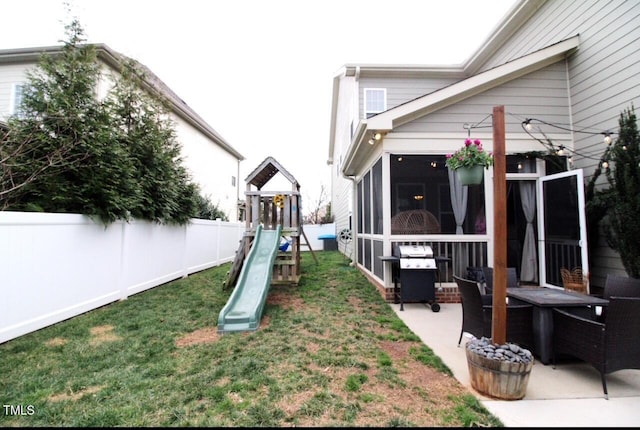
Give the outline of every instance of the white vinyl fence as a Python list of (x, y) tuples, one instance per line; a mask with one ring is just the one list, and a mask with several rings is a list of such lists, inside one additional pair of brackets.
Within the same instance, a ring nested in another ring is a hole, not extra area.
[(162, 284), (198, 271), (232, 261), (244, 232), (244, 223), (192, 219), (187, 226), (167, 226), (144, 221), (116, 222), (108, 226), (93, 222), (88, 217), (74, 214), (28, 213), (22, 212), (0, 212), (0, 343)]
[(324, 248), (324, 241), (317, 238), (324, 235), (336, 235), (336, 226), (334, 222), (329, 224), (309, 224), (303, 225), (303, 228), (305, 235), (309, 242), (309, 244), (302, 238), (300, 243), (301, 245), (301, 251), (309, 251), (310, 246), (312, 251), (322, 251)]
[[(4, 342), (110, 303), (192, 273), (233, 261), (245, 228), (244, 222), (229, 222), (192, 219), (187, 226), (167, 226), (144, 221), (116, 222), (106, 227), (83, 215), (0, 211), (0, 343)], [(317, 236), (335, 233), (335, 224), (305, 225), (304, 230), (313, 251), (323, 251), (323, 243)], [(302, 250), (309, 250), (304, 239)]]

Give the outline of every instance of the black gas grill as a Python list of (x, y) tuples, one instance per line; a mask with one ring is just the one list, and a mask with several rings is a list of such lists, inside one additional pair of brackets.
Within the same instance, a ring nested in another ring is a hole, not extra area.
[(400, 299), (400, 310), (404, 310), (403, 306), (404, 302), (421, 302), (429, 304), (433, 312), (439, 312), (440, 306), (436, 303), (435, 286), (435, 275), (438, 269), (431, 247), (423, 245), (394, 245), (393, 250), (394, 256), (399, 258), (399, 271), (398, 275), (400, 286), (395, 296)]

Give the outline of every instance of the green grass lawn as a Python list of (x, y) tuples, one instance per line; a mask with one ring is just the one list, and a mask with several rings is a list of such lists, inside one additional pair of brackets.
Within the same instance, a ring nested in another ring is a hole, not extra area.
[(316, 252), (318, 265), (309, 253), (303, 253), (301, 283), (294, 287), (272, 286), (258, 331), (218, 335), (216, 328), (218, 314), (232, 291), (221, 288), (230, 263), (191, 275), (0, 345), (0, 399), (4, 407), (0, 415), (0, 426), (233, 426), (237, 427), (288, 426), (503, 426), (453, 377), (446, 365), (403, 324), (372, 284), (337, 251)]

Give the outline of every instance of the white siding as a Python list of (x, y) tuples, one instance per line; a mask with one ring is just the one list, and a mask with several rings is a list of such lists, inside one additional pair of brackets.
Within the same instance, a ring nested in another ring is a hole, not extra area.
[(6, 121), (11, 113), (10, 111), (12, 103), (13, 94), (12, 93), (15, 84), (24, 83), (26, 82), (26, 72), (30, 66), (26, 65), (8, 65), (0, 67), (0, 121)]
[[(335, 134), (335, 143), (333, 157), (333, 163), (331, 167), (331, 182), (332, 210), (336, 226), (336, 233), (349, 227), (349, 217), (355, 215), (355, 209), (353, 205), (353, 182), (342, 176), (341, 171), (346, 156), (346, 152), (352, 140), (352, 135), (358, 123), (359, 114), (358, 91), (358, 85), (354, 77), (344, 77), (340, 78), (339, 96), (337, 110), (337, 120)], [(345, 250), (344, 246), (339, 248), (341, 252)], [(351, 253), (350, 248), (347, 253)]]
[[(183, 162), (192, 174), (192, 180), (200, 186), (202, 195), (209, 195), (213, 203), (226, 213), (230, 221), (237, 221), (237, 205), (239, 184), (238, 173), (238, 162), (236, 158), (218, 146), (213, 144), (193, 127), (186, 122), (174, 116), (173, 119), (176, 123), (177, 136), (182, 146)], [(232, 184), (232, 176), (236, 177), (235, 187)]]

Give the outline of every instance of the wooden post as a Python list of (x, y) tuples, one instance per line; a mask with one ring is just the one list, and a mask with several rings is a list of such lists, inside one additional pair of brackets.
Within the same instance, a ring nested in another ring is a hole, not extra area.
[(493, 297), (492, 341), (497, 344), (503, 344), (506, 340), (506, 315), (507, 261), (507, 230), (506, 191), (506, 169), (505, 136), (504, 106), (494, 106), (493, 111), (493, 147), (494, 167), (493, 171), (494, 201), (494, 244)]

